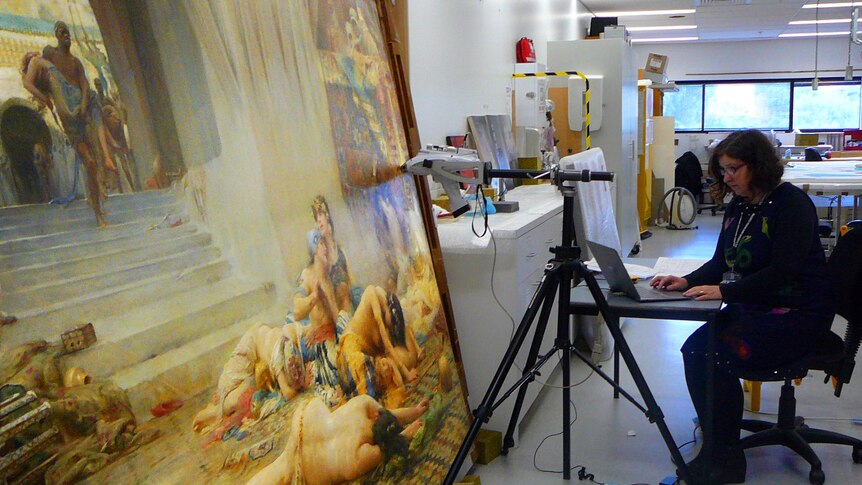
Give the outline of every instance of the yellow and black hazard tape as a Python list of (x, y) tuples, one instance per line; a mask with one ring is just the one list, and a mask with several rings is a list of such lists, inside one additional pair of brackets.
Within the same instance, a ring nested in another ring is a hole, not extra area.
[(576, 71), (546, 71), (548, 72), (524, 73), (517, 73), (513, 74), (513, 78), (540, 77), (547, 77), (578, 76), (585, 81), (585, 129), (586, 135), (585, 146), (586, 150), (591, 148), (590, 126), (590, 85), (589, 81), (585, 75)]

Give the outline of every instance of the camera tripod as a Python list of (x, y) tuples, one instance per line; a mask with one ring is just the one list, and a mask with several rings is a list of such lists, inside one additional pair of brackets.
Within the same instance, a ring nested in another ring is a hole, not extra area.
[[(475, 418), (444, 480), (447, 485), (453, 484), (481, 426), (489, 420), (494, 410), (518, 389), (517, 396), (501, 451), (505, 455), (514, 444), (513, 435), (528, 386), (539, 373), (539, 369), (558, 352), (562, 352), (563, 436), (563, 477), (567, 480), (571, 478), (571, 454), (570, 403), (571, 387), (570, 364), (572, 356), (579, 358), (619, 393), (645, 414), (649, 421), (656, 424), (683, 479), (691, 483), (688, 469), (664, 420), (663, 413), (656, 402), (615, 318), (611, 318), (608, 304), (595, 278), (580, 259), (581, 249), (576, 245), (573, 219), (575, 190), (573, 184), (565, 185), (566, 181), (587, 182), (594, 180), (613, 180), (613, 172), (569, 171), (553, 169), (549, 172), (518, 170), (489, 170), (489, 177), (526, 178), (549, 178), (558, 186), (564, 198), (561, 245), (549, 249), (555, 255), (545, 266), (543, 278), (518, 326), (497, 370), (480, 404), (473, 412)], [(586, 284), (644, 401), (645, 407), (574, 346), (569, 327), (571, 288), (582, 282)], [(536, 328), (523, 372), (519, 379), (497, 399), (518, 353), (533, 323)], [(557, 335), (550, 350), (540, 355), (540, 349), (552, 309), (555, 295), (559, 295), (557, 322)]]

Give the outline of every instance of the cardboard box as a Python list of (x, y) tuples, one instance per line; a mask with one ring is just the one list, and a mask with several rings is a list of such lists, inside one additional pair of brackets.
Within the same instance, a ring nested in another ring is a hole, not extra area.
[(664, 75), (666, 73), (668, 58), (667, 56), (658, 54), (650, 53), (647, 60), (646, 65), (644, 69), (646, 72)]

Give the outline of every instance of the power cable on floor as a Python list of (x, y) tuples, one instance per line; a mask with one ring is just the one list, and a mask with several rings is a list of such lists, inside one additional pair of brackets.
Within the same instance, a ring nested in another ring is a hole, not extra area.
[[(606, 485), (605, 482), (596, 481), (594, 475), (588, 472), (585, 466), (579, 464), (571, 467), (569, 471), (576, 471), (579, 480), (587, 480), (598, 485)], [(540, 468), (537, 464), (537, 456), (539, 450), (546, 440), (552, 437), (562, 435), (563, 431), (551, 434), (543, 438), (535, 450), (533, 458), (533, 465), (535, 469), (541, 472), (562, 474), (564, 470), (552, 470)], [(572, 400), (569, 401), (575, 413), (574, 417), (569, 424), (570, 428), (578, 418), (577, 408)]]

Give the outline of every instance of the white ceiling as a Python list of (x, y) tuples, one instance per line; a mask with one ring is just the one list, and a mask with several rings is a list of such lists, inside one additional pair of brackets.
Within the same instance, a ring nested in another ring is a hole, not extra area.
[[(846, 32), (850, 30), (850, 23), (810, 25), (788, 25), (789, 21), (798, 20), (850, 19), (850, 7), (840, 8), (801, 9), (807, 3), (816, 4), (818, 0), (579, 0), (591, 12), (631, 10), (684, 9), (696, 9), (695, 13), (683, 15), (679, 18), (671, 18), (667, 15), (627, 17), (618, 17), (619, 24), (629, 27), (650, 26), (697, 25), (697, 30), (679, 30), (631, 32), (632, 39), (667, 37), (698, 37), (698, 41), (715, 41), (773, 39), (783, 33), (824, 32)], [(834, 3), (838, 0), (821, 0), (821, 4)], [(862, 7), (862, 0), (855, 2)]]

